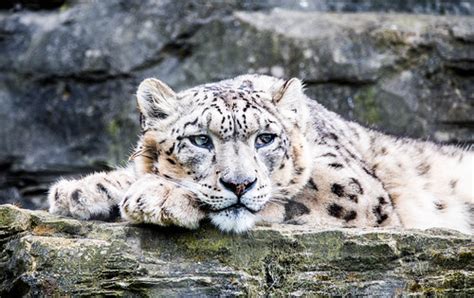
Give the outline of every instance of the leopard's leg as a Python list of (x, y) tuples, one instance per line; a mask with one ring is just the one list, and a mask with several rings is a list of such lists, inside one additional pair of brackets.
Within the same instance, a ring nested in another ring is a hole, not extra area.
[(49, 210), (51, 213), (74, 217), (81, 219), (101, 219), (105, 220), (110, 219), (119, 214), (114, 214), (117, 209), (118, 204), (130, 186), (135, 180), (134, 172), (132, 168), (127, 168), (108, 172), (100, 172), (89, 175), (81, 179), (73, 180), (61, 180), (50, 187), (48, 198), (49, 204)]
[(120, 205), (120, 210), (123, 218), (133, 223), (150, 223), (164, 226), (173, 225), (189, 228), (197, 228), (201, 219), (205, 217), (204, 213), (199, 207), (199, 202), (197, 196), (192, 190), (185, 187), (180, 184), (156, 175), (145, 175), (138, 180), (130, 187)]

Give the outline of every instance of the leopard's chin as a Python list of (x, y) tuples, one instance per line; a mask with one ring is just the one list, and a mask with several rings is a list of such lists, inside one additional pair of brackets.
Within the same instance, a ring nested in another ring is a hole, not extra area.
[(212, 223), (216, 226), (222, 231), (226, 232), (241, 233), (245, 232), (251, 229), (255, 224), (257, 216), (245, 208), (243, 207), (233, 207), (217, 212), (211, 212), (209, 215)]

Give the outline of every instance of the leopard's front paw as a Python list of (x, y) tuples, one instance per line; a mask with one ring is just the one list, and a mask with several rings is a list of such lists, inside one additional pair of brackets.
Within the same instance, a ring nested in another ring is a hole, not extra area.
[(123, 218), (133, 223), (150, 223), (165, 226), (173, 225), (180, 226), (192, 229), (198, 227), (200, 220), (204, 218), (205, 214), (199, 209), (197, 200), (193, 193), (166, 180), (153, 176), (149, 176), (140, 179), (131, 186), (120, 204), (120, 210)]
[(86, 178), (81, 180), (62, 180), (51, 186), (48, 196), (49, 206), (49, 212), (55, 214), (70, 216), (81, 219), (110, 219), (112, 207), (116, 204), (113, 197), (116, 196), (114, 188), (102, 183)]

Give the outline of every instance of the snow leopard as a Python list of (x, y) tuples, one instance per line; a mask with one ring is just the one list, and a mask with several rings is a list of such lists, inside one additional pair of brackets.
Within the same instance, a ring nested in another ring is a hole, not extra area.
[(327, 227), (378, 227), (411, 229), (446, 228), (472, 234), (474, 219), (474, 154), (471, 148), (462, 148), (406, 138), (394, 137), (345, 119), (306, 95), (302, 81), (296, 78), (286, 80), (264, 75), (249, 74), (176, 92), (163, 82), (154, 78), (147, 78), (139, 85), (136, 96), (140, 119), (141, 133), (128, 165), (110, 172), (99, 172), (74, 180), (61, 180), (51, 186), (48, 197), (51, 213), (85, 219), (108, 219), (117, 211), (124, 220), (134, 224), (149, 223), (164, 226), (174, 225), (193, 229), (197, 228), (202, 220), (207, 219), (222, 231), (239, 233), (247, 231), (257, 224), (283, 223)]

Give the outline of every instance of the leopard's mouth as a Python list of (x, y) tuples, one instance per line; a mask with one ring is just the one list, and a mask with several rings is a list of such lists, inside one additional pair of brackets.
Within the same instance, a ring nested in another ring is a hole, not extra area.
[(237, 203), (236, 203), (226, 207), (218, 209), (210, 209), (211, 212), (219, 213), (225, 211), (230, 211), (234, 213), (237, 213), (242, 210), (246, 210), (251, 213), (254, 214), (258, 212), (258, 210), (254, 210), (243, 204), (239, 202)]

